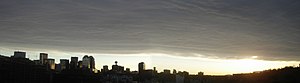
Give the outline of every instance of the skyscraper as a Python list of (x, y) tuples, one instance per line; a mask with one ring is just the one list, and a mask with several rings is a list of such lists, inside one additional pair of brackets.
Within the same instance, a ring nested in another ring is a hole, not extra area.
[(61, 70), (68, 69), (69, 69), (69, 60), (67, 59), (60, 59), (60, 62)]
[(95, 69), (95, 61), (93, 57), (94, 56), (89, 56), (90, 62), (90, 69), (93, 70)]
[(71, 69), (76, 69), (78, 65), (78, 57), (71, 57), (70, 68)]
[(85, 55), (82, 60), (82, 67), (85, 68), (90, 68), (91, 67), (90, 62), (91, 64), (91, 59), (86, 55)]
[(25, 58), (26, 56), (26, 52), (16, 51), (14, 52), (14, 56), (12, 57), (17, 58)]
[(40, 53), (40, 62), (41, 64), (45, 64), (45, 60), (48, 59), (48, 54), (46, 53)]
[(55, 70), (55, 59), (45, 59), (45, 65), (46, 63), (48, 68), (49, 66), (49, 69)]
[(145, 66), (144, 62), (140, 62), (138, 65), (138, 69), (139, 73), (143, 72), (145, 70)]
[(95, 58), (94, 60), (93, 56), (91, 56), (85, 55), (82, 60), (82, 66), (83, 68), (87, 68), (91, 70), (92, 71), (96, 70), (95, 69)]

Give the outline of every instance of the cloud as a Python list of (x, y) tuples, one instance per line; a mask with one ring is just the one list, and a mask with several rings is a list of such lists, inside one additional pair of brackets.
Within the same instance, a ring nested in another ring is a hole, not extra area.
[(73, 52), (112, 53), (123, 53), (127, 54), (142, 53), (164, 53), (179, 56), (200, 57), (196, 55), (204, 55), (202, 57), (229, 59), (238, 59), (251, 56), (258, 56), (258, 59), (269, 60), (300, 60), (300, 49), (298, 46), (300, 41), (299, 16), (300, 15), (298, 11), (300, 3), (296, 0), (274, 0), (270, 1), (250, 0), (234, 0), (230, 1), (208, 0), (129, 0), (92, 0), (88, 1), (76, 0), (55, 0), (47, 1), (21, 0), (17, 1), (5, 0), (1, 0), (0, 7), (0, 26), (0, 45), (4, 47), (21, 47), (41, 49), (52, 49)]

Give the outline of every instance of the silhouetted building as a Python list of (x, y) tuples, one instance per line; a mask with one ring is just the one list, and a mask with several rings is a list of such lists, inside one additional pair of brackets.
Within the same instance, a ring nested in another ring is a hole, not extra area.
[(118, 70), (118, 65), (112, 65), (112, 71), (118, 71), (119, 69)]
[(16, 51), (15, 50), (13, 58), (26, 58), (26, 52)]
[(95, 58), (94, 60), (93, 56), (89, 56), (90, 62), (90, 66), (91, 70), (93, 70), (94, 72), (95, 66)]
[(49, 69), (55, 70), (55, 59), (47, 59), (46, 58), (45, 63), (47, 66), (48, 68), (49, 66)]
[(91, 67), (90, 62), (91, 64), (91, 58), (90, 60), (89, 56), (85, 55), (82, 60), (82, 67), (85, 68), (90, 68)]
[(177, 73), (182, 76), (188, 76), (189, 74), (189, 72), (185, 71), (182, 72), (180, 71)]
[(107, 65), (104, 65), (102, 71), (103, 72), (108, 72), (109, 70)]
[(198, 76), (203, 76), (204, 74), (204, 72), (198, 72)]
[(167, 69), (164, 69), (163, 73), (166, 74), (170, 74), (171, 71)]
[(120, 72), (124, 72), (124, 67), (123, 66), (119, 66), (119, 70)]
[(125, 72), (124, 71), (124, 67), (122, 66), (117, 65), (117, 63), (119, 62), (115, 61), (115, 65), (112, 65), (112, 71), (119, 73)]
[(41, 64), (45, 64), (45, 60), (48, 59), (48, 54), (46, 53), (40, 53), (40, 62)]
[(67, 59), (60, 59), (60, 62), (61, 70), (68, 69), (69, 69), (69, 60)]
[(141, 73), (145, 70), (145, 66), (144, 62), (140, 62), (138, 65), (138, 69), (139, 73)]
[(171, 74), (177, 74), (177, 72), (174, 68), (173, 70), (173, 73)]
[(130, 73), (130, 68), (126, 68), (126, 73)]
[(76, 69), (78, 66), (78, 57), (71, 57), (70, 68), (71, 69)]

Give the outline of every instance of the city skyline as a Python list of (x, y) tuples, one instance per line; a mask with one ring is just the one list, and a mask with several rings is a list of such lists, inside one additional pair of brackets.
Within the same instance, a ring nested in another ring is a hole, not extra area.
[(95, 57), (86, 55), (81, 59), (83, 60), (78, 60), (78, 57), (71, 57), (71, 61), (68, 59), (60, 59), (60, 64), (55, 64), (54, 61), (55, 59), (48, 58), (48, 53), (40, 53), (39, 60), (31, 60), (26, 57), (26, 52), (19, 51), (15, 51), (13, 56), (8, 57), (0, 55), (0, 65), (4, 67), (0, 67), (1, 77), (1, 82), (8, 83), (17, 83), (21, 82), (40, 83), (40, 82), (47, 83), (60, 83), (64, 82), (81, 83), (101, 83), (105, 82), (118, 83), (243, 83), (247, 82), (252, 83), (270, 83), (274, 82), (283, 83), (299, 83), (298, 75), (300, 74), (300, 66), (287, 66), (283, 68), (270, 69), (266, 70), (249, 73), (242, 73), (226, 75), (205, 75), (204, 72), (199, 72), (196, 74), (191, 74), (187, 71), (178, 71), (175, 69), (172, 70), (168, 69), (164, 69), (163, 72), (158, 72), (155, 66), (153, 69), (146, 69), (146, 63), (142, 62), (138, 62), (138, 71), (131, 71), (130, 69), (118, 64), (118, 60), (114, 62), (115, 64), (111, 66), (111, 69), (106, 65), (100, 70), (94, 68), (95, 66)]
[[(126, 68), (128, 68), (132, 71), (138, 71), (139, 69), (138, 63), (143, 62), (148, 63), (145, 69), (152, 69), (152, 71), (154, 67), (156, 68), (157, 72), (164, 72), (165, 69), (173, 71), (174, 69), (177, 71), (186, 71), (190, 73), (192, 75), (196, 75), (200, 72), (204, 72), (205, 75), (228, 75), (244, 73), (248, 73), (257, 72), (265, 70), (273, 69), (282, 68), (289, 66), (298, 67), (300, 62), (294, 61), (293, 64), (289, 64), (289, 62), (281, 62), (283, 63), (277, 62), (280, 66), (265, 67), (265, 68), (253, 70), (254, 69), (258, 66), (261, 65), (266, 65), (273, 64), (275, 63), (255, 60), (256, 57), (250, 57), (249, 59), (235, 60), (237, 61), (231, 60), (223, 60), (232, 66), (228, 66), (223, 64), (219, 65), (215, 65), (215, 68), (213, 69), (209, 68), (205, 66), (201, 66), (203, 67), (202, 69), (204, 70), (194, 69), (190, 70), (189, 68), (183, 68), (187, 66), (182, 66), (185, 65), (190, 66), (190, 68), (195, 68), (195, 66), (189, 64), (183, 63), (182, 62), (183, 65), (176, 64), (179, 66), (175, 67), (171, 67), (175, 65), (173, 65), (167, 64), (169, 63), (164, 63), (164, 66), (157, 65), (150, 63), (153, 62), (151, 59), (148, 61), (142, 61), (146, 59), (144, 59), (137, 61), (131, 62), (128, 66), (128, 57), (132, 57), (141, 56), (139, 55), (130, 55), (128, 56), (118, 56), (120, 57), (124, 57), (127, 59), (116, 59), (112, 60), (112, 59), (104, 61), (106, 63), (101, 63), (102, 61), (97, 61), (97, 58), (95, 57), (96, 68), (97, 70), (101, 70), (103, 67), (104, 66), (108, 66), (108, 69), (111, 70), (113, 65), (117, 64), (114, 62), (120, 60), (122, 62), (118, 64), (121, 65), (122, 65)], [(84, 60), (80, 58), (81, 57), (90, 56), (86, 54), (84, 55), (74, 56), (70, 56), (67, 58), (62, 58), (58, 57), (54, 58), (49, 53), (45, 52), (41, 52), (35, 55), (40, 56), (35, 58), (29, 57), (27, 56), (31, 56), (25, 51), (19, 51), (21, 50), (13, 52), (25, 52), (26, 57), (24, 58), (28, 58), (31, 60), (41, 60), (41, 54), (45, 54), (47, 55), (47, 59), (53, 59), (55, 60), (55, 64), (60, 64), (61, 61), (59, 60), (68, 60), (70, 63), (72, 57), (79, 57), (79, 61), (80, 61)], [(236, 68), (230, 72), (216, 72), (216, 70), (221, 70), (217, 68), (223, 68), (221, 69), (226, 70), (226, 67), (230, 68), (232, 67)], [(192, 60), (202, 60), (213, 61), (215, 60), (203, 59), (199, 59), (189, 59)], [(163, 56), (165, 55), (153, 54), (148, 54), (149, 55), (159, 56)], [(219, 63), (224, 61), (218, 60), (217, 62)], [(249, 69), (246, 71), (244, 71), (240, 69)], [(169, 58), (177, 58), (175, 57), (166, 57)], [(13, 54), (11, 54), (11, 57), (15, 55)], [(213, 71), (206, 71), (208, 70), (215, 70)], [(109, 57), (110, 56), (104, 55), (105, 56)], [(6, 56), (10, 56), (8, 55), (3, 55)], [(150, 57), (148, 56), (148, 58), (152, 58)], [(166, 61), (168, 62), (172, 61), (170, 60), (171, 61)], [(146, 54), (144, 54), (144, 55), (148, 55)], [(136, 64), (131, 64), (134, 63)]]
[[(39, 53), (39, 58), (35, 60), (34, 60), (27, 58), (26, 52), (22, 51), (14, 51), (13, 55), (5, 58), (8, 58), (24, 60), (28, 60), (34, 62), (35, 65), (42, 65), (46, 66), (47, 69), (52, 70), (57, 72), (61, 72), (62, 70), (66, 70), (85, 69), (89, 69), (95, 73), (104, 73), (110, 71), (117, 71), (121, 73), (125, 72), (129, 73), (134, 72), (140, 72), (149, 71), (147, 70), (153, 71), (157, 73), (166, 73), (167, 70), (169, 74), (178, 74), (177, 73), (176, 69), (173, 69), (173, 73), (171, 73), (171, 70), (169, 69), (163, 69), (162, 72), (157, 72), (156, 67), (153, 67), (153, 69), (150, 68), (146, 69), (146, 63), (142, 62), (139, 62), (138, 65), (138, 70), (129, 71), (131, 69), (124, 66), (118, 64), (118, 61), (114, 61), (114, 62), (113, 66), (112, 64), (110, 69), (108, 65), (103, 65), (102, 68), (96, 69), (98, 68), (95, 68), (96, 63), (95, 62), (95, 58), (92, 57), (94, 56), (85, 55), (81, 58), (83, 59), (77, 59), (81, 57), (73, 56), (68, 58), (70, 59), (64, 59), (60, 58), (59, 60), (56, 60), (52, 58), (49, 58), (49, 54), (47, 53)], [(190, 72), (184, 71), (177, 71), (180, 72), (185, 72), (189, 73)], [(201, 72), (201, 75), (203, 75), (203, 72), (199, 71)], [(2, 59), (4, 55), (1, 55)], [(196, 73), (199, 74), (199, 73), (200, 72)]]
[(104, 65), (110, 65), (114, 63), (110, 61), (119, 61), (121, 65), (137, 70), (136, 63), (143, 62), (147, 63), (149, 68), (157, 67), (157, 70), (164, 70), (160, 68), (185, 70), (195, 74), (200, 71), (204, 72), (211, 75), (221, 75), (259, 71), (275, 68), (281, 68), (285, 66), (297, 66), (300, 62), (300, 29), (299, 18), (300, 0), (274, 0), (270, 1), (254, 0), (231, 0), (229, 1), (207, 0), (129, 0), (49, 0), (0, 0), (0, 53), (9, 57), (15, 50), (26, 51), (29, 59), (37, 59), (39, 53), (48, 53), (53, 59), (68, 58), (74, 56), (82, 57), (85, 55), (92, 55), (97, 61), (96, 69)]

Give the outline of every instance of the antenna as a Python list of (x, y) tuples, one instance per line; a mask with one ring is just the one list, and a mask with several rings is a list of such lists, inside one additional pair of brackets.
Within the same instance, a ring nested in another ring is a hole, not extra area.
[(117, 65), (117, 63), (119, 62), (115, 61), (115, 65)]

